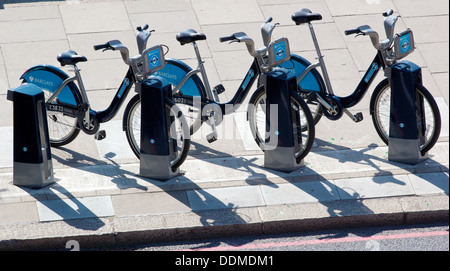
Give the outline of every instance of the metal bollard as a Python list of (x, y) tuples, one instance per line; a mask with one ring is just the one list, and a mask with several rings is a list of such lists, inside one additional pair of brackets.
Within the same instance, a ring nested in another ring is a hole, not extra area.
[(266, 139), (264, 161), (264, 167), (285, 172), (291, 172), (299, 168), (304, 165), (303, 161), (297, 163), (295, 157), (295, 144), (301, 144), (294, 136), (293, 118), (297, 118), (296, 123), (301, 128), (300, 120), (300, 116), (296, 116), (291, 110), (290, 97), (290, 89), (296, 89), (297, 84), (295, 75), (282, 69), (276, 69), (263, 76), (262, 80), (265, 81), (266, 89)]
[(417, 120), (417, 114), (418, 110), (423, 111), (423, 99), (421, 102), (416, 95), (416, 83), (421, 81), (422, 76), (420, 67), (413, 63), (408, 61), (400, 61), (391, 67), (388, 75), (390, 75), (391, 99), (389, 137), (388, 156), (388, 160), (408, 164), (416, 164), (428, 158), (428, 154), (422, 155), (420, 150), (420, 146), (424, 139), (422, 123)]
[(176, 142), (169, 143), (169, 131), (167, 125), (167, 120), (165, 104), (165, 97), (171, 96), (172, 91), (172, 87), (165, 79), (157, 76), (152, 76), (142, 82), (140, 87), (141, 107), (141, 134), (140, 157), (140, 176), (161, 180), (168, 180), (180, 174), (179, 168), (172, 170), (170, 163), (174, 156), (174, 150)]
[(32, 84), (24, 84), (17, 88), (8, 90), (7, 99), (13, 102), (13, 116), (14, 120), (13, 135), (13, 154), (14, 158), (13, 169), (13, 185), (23, 186), (31, 188), (41, 188), (54, 182), (52, 160), (50, 146), (44, 95), (43, 90)]

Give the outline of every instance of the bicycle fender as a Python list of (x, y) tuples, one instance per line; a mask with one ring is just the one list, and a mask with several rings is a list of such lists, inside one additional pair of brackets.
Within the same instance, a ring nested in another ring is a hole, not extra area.
[[(54, 93), (62, 83), (65, 80), (69, 77), (65, 72), (58, 68), (50, 65), (38, 65), (33, 67), (32, 67), (26, 71), (21, 75), (20, 79), (27, 83), (33, 84), (44, 90)], [(58, 98), (58, 102), (74, 106), (76, 106), (81, 103), (81, 97), (78, 88), (74, 82), (70, 82), (60, 93), (57, 97)]]
[[(170, 82), (173, 86), (177, 86), (183, 79), (192, 69), (185, 63), (177, 59), (169, 58), (165, 58), (166, 64), (164, 68), (154, 73), (154, 75), (160, 76)], [(205, 88), (203, 83), (196, 73), (180, 88), (181, 94), (185, 96), (193, 96), (191, 97), (199, 96), (203, 98), (206, 97), (206, 93)]]
[[(309, 92), (316, 92), (325, 93), (326, 88), (322, 77), (315, 67), (299, 82), (299, 88), (304, 91)], [(300, 76), (306, 69), (311, 63), (304, 58), (300, 56), (295, 54), (291, 54), (291, 61), (287, 61), (280, 66), (295, 72), (296, 77)]]

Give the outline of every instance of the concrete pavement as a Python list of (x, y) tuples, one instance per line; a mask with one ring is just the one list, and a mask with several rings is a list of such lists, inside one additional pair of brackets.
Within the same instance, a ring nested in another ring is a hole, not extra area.
[[(207, 0), (133, 1), (129, 0), (35, 1), (0, 0), (0, 203), (0, 249), (63, 248), (68, 240), (77, 240), (81, 247), (109, 245), (148, 241), (236, 234), (262, 233), (387, 223), (412, 223), (418, 221), (448, 220), (449, 166), (448, 121), (448, 1), (421, 1), (391, 0), (370, 1), (356, 0), (335, 1), (331, 0), (284, 1), (260, 0), (233, 1)], [(368, 23), (383, 36), (382, 12), (392, 8), (402, 16), (395, 30), (399, 32), (409, 27), (414, 31), (417, 49), (409, 58), (422, 67), (425, 84), (439, 103), (443, 126), (438, 144), (430, 152), (430, 159), (414, 166), (387, 161), (387, 148), (377, 136), (368, 111), (369, 94), (351, 112), (363, 112), (365, 119), (356, 125), (345, 116), (337, 122), (322, 119), (316, 127), (316, 140), (312, 151), (305, 159), (305, 167), (289, 174), (268, 170), (263, 167), (263, 154), (251, 139), (245, 118), (244, 108), (232, 116), (226, 116), (218, 141), (208, 145), (202, 132), (195, 134), (190, 155), (181, 168), (186, 173), (165, 183), (136, 176), (140, 165), (128, 146), (120, 125), (123, 110), (110, 122), (101, 126), (108, 134), (104, 141), (95, 141), (93, 137), (82, 134), (71, 144), (52, 151), (56, 184), (37, 190), (12, 186), (12, 103), (6, 100), (6, 89), (20, 85), (19, 77), (28, 67), (44, 63), (59, 66), (55, 56), (64, 50), (72, 49), (87, 57), (89, 62), (79, 64), (92, 106), (97, 110), (107, 107), (127, 69), (117, 52), (100, 53), (91, 47), (112, 39), (120, 39), (133, 52), (137, 52), (134, 27), (148, 23), (154, 30), (148, 44), (165, 43), (170, 49), (168, 56), (180, 59), (195, 67), (195, 55), (191, 46), (181, 46), (175, 39), (176, 33), (191, 27), (206, 34), (207, 41), (198, 43), (212, 85), (221, 83), (228, 89), (221, 96), (222, 101), (230, 100), (252, 61), (243, 44), (220, 43), (217, 38), (243, 30), (261, 47), (260, 25), (268, 15), (281, 24), (274, 32), (274, 38), (288, 36), (293, 52), (314, 60), (314, 49), (306, 27), (296, 26), (290, 19), (290, 14), (304, 7), (323, 14), (323, 20), (314, 24), (336, 94), (344, 96), (352, 92), (375, 53), (368, 39), (348, 37), (343, 34), (344, 30)]]

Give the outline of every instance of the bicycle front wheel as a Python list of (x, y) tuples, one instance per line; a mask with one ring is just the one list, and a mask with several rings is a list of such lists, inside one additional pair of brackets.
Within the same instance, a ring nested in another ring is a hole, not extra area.
[[(419, 84), (416, 87), (416, 96), (418, 101), (423, 99), (423, 111), (419, 110), (417, 118), (418, 122), (424, 123), (423, 128), (422, 133), (425, 139), (421, 143), (420, 149), (422, 154), (423, 155), (431, 149), (436, 143), (439, 137), (441, 126), (441, 121), (439, 109), (433, 97), (426, 88)], [(374, 104), (373, 105), (372, 119), (376, 130), (378, 134), (385, 144), (389, 144), (390, 109), (391, 95), (390, 85), (387, 78), (378, 85), (374, 91), (372, 99)]]
[[(295, 153), (295, 157), (298, 163), (308, 154), (312, 147), (315, 136), (315, 132), (314, 121), (310, 110), (304, 100), (296, 93), (291, 92), (290, 97), (291, 111), (294, 139)], [(262, 86), (254, 93), (249, 102), (252, 106), (249, 107), (248, 114), (248, 119), (251, 131), (254, 138), (259, 147), (264, 150), (266, 127), (266, 107), (267, 107), (265, 90)]]
[[(173, 151), (174, 157), (170, 163), (173, 171), (174, 170), (179, 167), (185, 160), (188, 154), (190, 146), (190, 134), (189, 127), (182, 112), (172, 100), (166, 98), (165, 103), (167, 123), (169, 134), (169, 145), (172, 146), (172, 143), (176, 142), (176, 147)], [(132, 98), (128, 104), (124, 114), (125, 128), (126, 136), (129, 144), (135, 155), (140, 159), (140, 141), (141, 119), (141, 103), (139, 93)]]

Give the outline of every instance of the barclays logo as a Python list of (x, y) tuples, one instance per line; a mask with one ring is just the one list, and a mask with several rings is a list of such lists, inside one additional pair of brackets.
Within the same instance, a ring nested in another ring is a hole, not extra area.
[(45, 80), (38, 78), (34, 78), (33, 76), (29, 76), (29, 81), (30, 83), (39, 84), (47, 86), (52, 86), (53, 88), (54, 84), (52, 81), (50, 81)]

